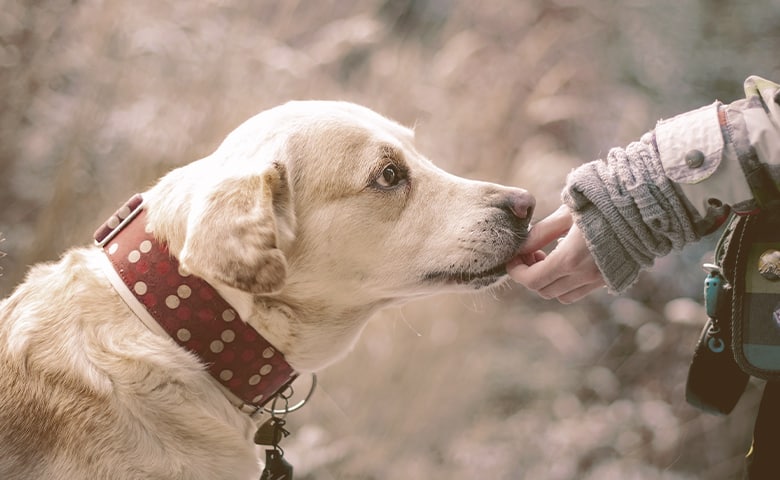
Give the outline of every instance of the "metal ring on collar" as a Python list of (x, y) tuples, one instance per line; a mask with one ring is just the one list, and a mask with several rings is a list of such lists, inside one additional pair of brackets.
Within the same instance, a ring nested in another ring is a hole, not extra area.
[(311, 385), (307, 394), (301, 401), (291, 406), (286, 406), (282, 409), (275, 408), (277, 400), (281, 397), (286, 400), (290, 397), (284, 397), (281, 393), (277, 395), (271, 403), (271, 408), (265, 407), (264, 411), (273, 415), (284, 415), (298, 410), (304, 406), (309, 401), (315, 390), (317, 383), (317, 378), (315, 373), (311, 373)]

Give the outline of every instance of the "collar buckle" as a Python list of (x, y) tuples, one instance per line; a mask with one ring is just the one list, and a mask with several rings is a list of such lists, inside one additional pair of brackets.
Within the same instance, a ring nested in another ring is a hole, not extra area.
[(128, 224), (139, 214), (143, 207), (144, 203), (143, 197), (139, 194), (135, 194), (103, 224), (95, 231), (94, 236), (96, 246), (102, 248), (112, 239)]

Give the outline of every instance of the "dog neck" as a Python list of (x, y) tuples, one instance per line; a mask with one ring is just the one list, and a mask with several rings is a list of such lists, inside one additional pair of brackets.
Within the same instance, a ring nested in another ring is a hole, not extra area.
[(176, 258), (169, 253), (166, 245), (156, 240), (152, 233), (147, 231), (142, 196), (135, 195), (95, 232), (96, 243), (104, 250), (112, 268), (106, 268), (108, 277), (126, 303), (151, 330), (167, 335), (179, 345), (197, 356), (217, 383), (229, 392), (237, 406), (247, 413), (252, 413), (264, 405), (293, 381), (297, 374), (279, 351), (240, 317), (248, 310), (239, 294), (221, 289), (224, 296), (238, 302), (235, 308), (212, 286), (202, 279), (182, 270)]

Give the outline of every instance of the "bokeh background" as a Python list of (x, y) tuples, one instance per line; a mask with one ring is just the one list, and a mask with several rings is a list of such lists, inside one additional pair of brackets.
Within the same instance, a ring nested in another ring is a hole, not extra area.
[[(0, 231), (4, 237), (0, 294), (7, 296), (31, 263), (56, 259), (69, 245), (89, 243), (92, 230), (123, 201), (171, 168), (209, 154), (232, 128), (253, 114), (290, 99), (342, 99), (361, 103), (416, 128), (419, 149), (445, 169), (463, 176), (525, 187), (537, 195), (539, 217), (555, 210), (566, 173), (580, 163), (605, 156), (609, 148), (632, 142), (662, 119), (714, 101), (741, 98), (743, 78), (753, 73), (780, 80), (780, 3), (776, 0), (512, 0), (220, 1), (0, 0)], [(320, 374), (320, 386), (311, 404), (288, 419), (293, 435), (282, 444), (301, 479), (738, 479), (762, 385), (753, 381), (735, 411), (727, 418), (701, 414), (683, 401), (687, 366), (702, 323), (700, 262), (714, 246), (714, 238), (663, 259), (628, 293), (617, 298), (600, 292), (571, 307), (543, 301), (511, 284), (486, 294), (437, 297), (378, 313), (350, 357)]]

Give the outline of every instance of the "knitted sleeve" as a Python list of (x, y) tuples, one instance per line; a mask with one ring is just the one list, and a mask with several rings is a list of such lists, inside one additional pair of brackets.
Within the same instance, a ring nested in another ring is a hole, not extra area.
[(624, 149), (618, 148), (612, 149), (605, 160), (599, 160), (585, 164), (570, 173), (563, 194), (563, 202), (572, 210), (576, 223), (581, 230), (610, 291), (616, 293), (624, 291), (635, 282), (640, 271), (652, 265), (655, 259), (701, 238), (694, 227), (699, 215), (690, 211), (684, 198), (665, 174), (650, 132)]

